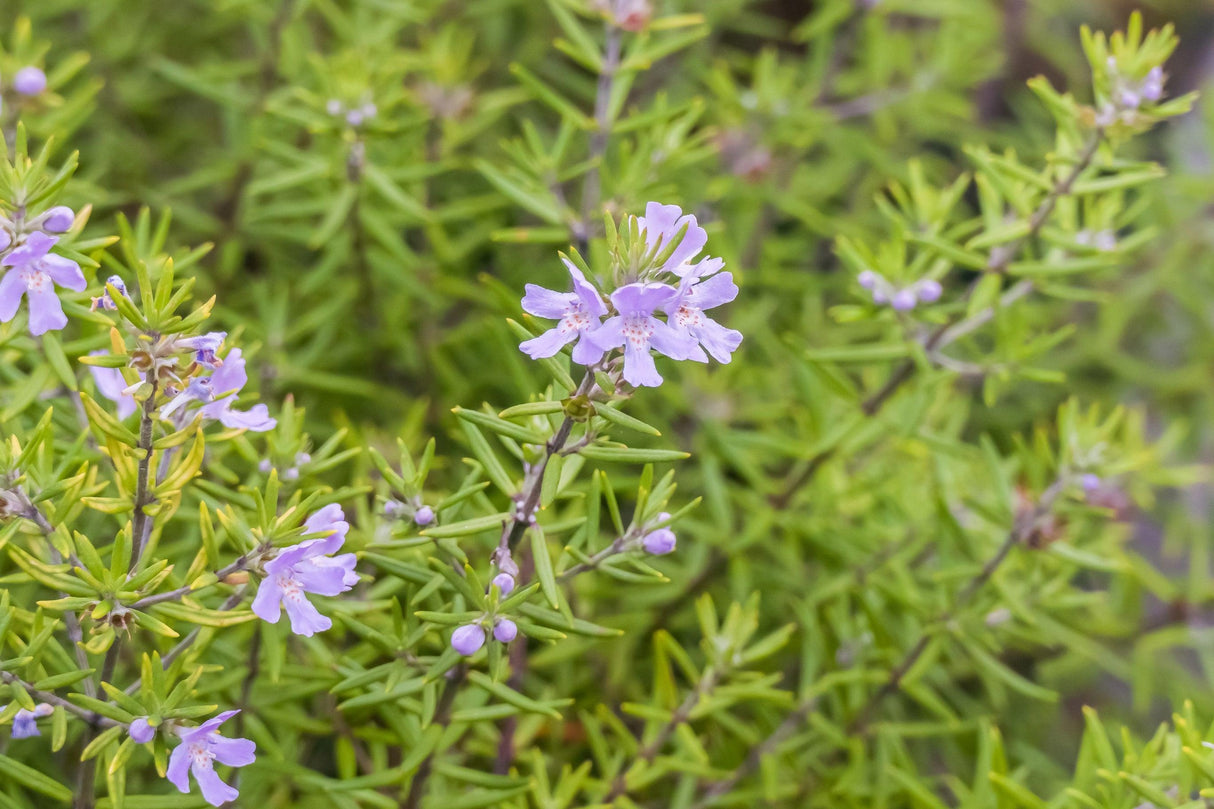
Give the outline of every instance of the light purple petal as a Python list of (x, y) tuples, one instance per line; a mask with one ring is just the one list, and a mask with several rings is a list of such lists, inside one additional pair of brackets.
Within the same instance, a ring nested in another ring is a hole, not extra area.
[(310, 637), (316, 633), (327, 630), (332, 626), (331, 620), (322, 614), (301, 594), (287, 594), (283, 599), (283, 605), (290, 620), (292, 632), (301, 636)]
[(525, 294), (521, 302), (523, 310), (533, 315), (549, 319), (558, 319), (562, 317), (567, 309), (578, 300), (578, 295), (571, 293), (560, 293), (532, 284), (525, 284)]
[(690, 215), (680, 220), (673, 236), (677, 235), (677, 231), (685, 222), (689, 225), (684, 237), (669, 259), (662, 265), (662, 269), (676, 273), (686, 264), (696, 257), (704, 248), (707, 242), (707, 232), (699, 226), (695, 217)]
[(166, 778), (182, 793), (190, 792), (189, 781), (189, 767), (190, 761), (188, 744), (183, 741), (172, 750), (166, 772)]
[[(215, 732), (224, 723), (241, 712), (239, 708), (222, 712), (203, 723), (196, 728), (190, 730), (189, 736), (206, 735)], [(184, 736), (181, 738), (188, 738)]]
[(304, 521), (303, 526), (308, 534), (318, 534), (322, 533), (326, 535), (338, 534), (344, 539), (349, 529), (349, 524), (345, 518), (344, 511), (338, 503), (331, 503), (313, 513)]
[(39, 264), (39, 269), (47, 273), (59, 286), (78, 292), (82, 291), (87, 287), (87, 283), (78, 264), (74, 261), (58, 255), (46, 255)]
[(0, 280), (0, 322), (8, 322), (14, 317), (20, 305), (21, 300), (26, 291), (26, 283), (19, 270), (8, 270)]
[(625, 345), (623, 376), (626, 381), (635, 387), (656, 387), (662, 384), (663, 379), (657, 371), (654, 359), (647, 349), (638, 349), (630, 342)]
[(273, 577), (267, 577), (260, 582), (256, 595), (251, 606), (253, 613), (266, 622), (275, 624), (280, 620), (281, 610), (282, 592)]
[(719, 271), (724, 265), (724, 259), (718, 258), (708, 257), (694, 264), (689, 262), (675, 268), (674, 272), (682, 278), (703, 278), (711, 275)]
[(588, 340), (596, 347), (606, 351), (623, 345), (624, 341), (623, 328), (624, 321), (623, 317), (617, 315), (607, 319), (599, 328), (584, 333), (583, 340)]
[(667, 303), (679, 293), (676, 289), (667, 284), (655, 283), (644, 284), (640, 283), (632, 283), (619, 288), (612, 295), (612, 301), (622, 315), (637, 313), (651, 314)]
[(212, 765), (209, 761), (205, 763), (196, 763), (190, 768), (201, 790), (203, 798), (213, 806), (218, 807), (239, 797), (239, 792), (221, 780), (215, 771)]
[(742, 341), (743, 337), (739, 331), (727, 328), (708, 318), (704, 318), (703, 324), (690, 331), (699, 341), (714, 359), (721, 363), (726, 364), (730, 362), (732, 353), (737, 349)]
[(346, 583), (346, 570), (341, 567), (324, 564), (329, 559), (318, 559), (299, 565), (296, 569), (294, 578), (307, 592), (323, 596), (335, 596), (349, 589)]
[(675, 329), (663, 322), (653, 319), (650, 325), (653, 330), (649, 340), (650, 344), (661, 353), (676, 360), (686, 360), (691, 358), (695, 353), (697, 347), (695, 339), (687, 333)]
[(702, 310), (708, 310), (732, 301), (737, 297), (738, 287), (733, 281), (732, 273), (722, 272), (689, 287), (685, 291), (684, 300)]
[(257, 432), (263, 432), (273, 429), (276, 425), (276, 419), (269, 416), (267, 404), (257, 404), (246, 411), (239, 411), (226, 407), (217, 416), (219, 421), (227, 427), (235, 429), (245, 429)]
[(574, 293), (587, 312), (596, 317), (603, 317), (607, 312), (607, 307), (601, 295), (595, 286), (589, 282), (579, 268), (572, 264), (569, 260), (562, 258), (571, 276), (573, 283)]
[[(118, 417), (124, 419), (136, 411), (138, 406), (134, 398), (124, 392), (127, 385), (120, 369), (94, 366), (88, 366), (94, 380), (99, 394), (116, 404)], [(107, 355), (105, 351), (100, 350), (89, 352), (91, 356)]]
[(590, 366), (596, 364), (601, 360), (605, 350), (594, 343), (589, 337), (589, 331), (582, 331), (581, 338), (573, 349), (572, 358), (575, 363), (586, 366)]
[(41, 335), (48, 331), (61, 329), (66, 326), (68, 321), (55, 290), (48, 277), (43, 284), (29, 288), (28, 292), (29, 314), (29, 324), (30, 332), (34, 335)]
[(647, 235), (647, 243), (652, 247), (664, 236), (668, 237), (677, 231), (676, 224), (683, 214), (682, 209), (676, 205), (664, 205), (652, 201), (647, 203), (644, 217), (642, 217), (641, 227), (645, 228)]
[(42, 259), (57, 242), (58, 238), (39, 232), (34, 232), (29, 235), (24, 242), (0, 259), (0, 266), (21, 267)]
[(533, 359), (547, 358), (556, 355), (563, 347), (577, 338), (580, 332), (576, 330), (567, 330), (557, 327), (549, 330), (534, 338), (520, 343), (519, 349)]
[(231, 738), (217, 737), (210, 742), (210, 749), (215, 755), (216, 760), (225, 765), (235, 767), (247, 766), (255, 761), (256, 744), (251, 740), (240, 738)]
[(212, 388), (216, 396), (235, 391), (239, 392), (247, 383), (246, 363), (240, 348), (235, 348), (224, 358), (223, 365), (216, 369), (210, 377)]
[(311, 560), (311, 564), (323, 568), (336, 568), (342, 571), (342, 592), (347, 591), (359, 583), (359, 577), (355, 570), (357, 563), (357, 557), (352, 552), (331, 557), (321, 557)]

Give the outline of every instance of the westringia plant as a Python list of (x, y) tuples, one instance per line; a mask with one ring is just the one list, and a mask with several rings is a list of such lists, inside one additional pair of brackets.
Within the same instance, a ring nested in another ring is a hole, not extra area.
[[(1030, 84), (1055, 123), (1054, 148), (1041, 162), (978, 146), (965, 150), (973, 170), (940, 188), (920, 163), (876, 199), (882, 222), (830, 227), (847, 280), (823, 316), (777, 317), (774, 302), (800, 287), (756, 272), (744, 295), (718, 252), (756, 262), (777, 209), (822, 226), (785, 177), (750, 237), (684, 208), (636, 197), (696, 163), (698, 108), (626, 108), (634, 85), (651, 65), (710, 34), (701, 16), (659, 14), (648, 0), (551, 1), (560, 50), (582, 70), (590, 108), (519, 63), (518, 85), (486, 101), (440, 74), (410, 88), (425, 101), (427, 156), (470, 142), (509, 105), (531, 96), (558, 118), (506, 145), (511, 161), (474, 160), (484, 182), (437, 217), (426, 207), (445, 194), (424, 164), (384, 170), (392, 128), (415, 126), (396, 85), (410, 66), (385, 58), (359, 83), (333, 81), (318, 56), (298, 86), (275, 90), (272, 57), (251, 104), (277, 118), (265, 154), (241, 159), (227, 220), (213, 228), (220, 276), (261, 268), (237, 264), (240, 216), (263, 217), (266, 240), (320, 251), (312, 295), (335, 273), (357, 277), (380, 351), (402, 340), (374, 297), (384, 272), (428, 248), (444, 270), (468, 257), (443, 224), (515, 205), (535, 219), (498, 233), (505, 244), (574, 244), (527, 277), (563, 278), (556, 290), (532, 283), (509, 293), (509, 357), (484, 344), (480, 372), (517, 382), (519, 398), (452, 412), (463, 461), (443, 438), (383, 440), (374, 429), (309, 417), (293, 400), (255, 402), (275, 382), (273, 330), (204, 295), (212, 246), (174, 248), (168, 215), (116, 215), (117, 236), (95, 235), (88, 184), (48, 136), (78, 129), (96, 87), (68, 88), (82, 60), (49, 70), (24, 23), (0, 61), (6, 155), (0, 167), (0, 423), (0, 722), (12, 728), (0, 755), (0, 807), (160, 808), (214, 806), (568, 809), (574, 807), (1202, 807), (1214, 798), (1214, 754), (1194, 703), (1176, 700), (1173, 720), (1151, 736), (1112, 733), (1085, 708), (1073, 775), (1063, 776), (1022, 714), (1092, 668), (1131, 679), (1115, 645), (1132, 601), (1186, 594), (1127, 547), (1124, 512), (1194, 474), (1164, 464), (1181, 435), (1150, 430), (1142, 412), (1063, 402), (1055, 420), (1022, 438), (987, 429), (965, 385), (979, 379), (986, 404), (1063, 377), (1049, 360), (1077, 331), (1060, 312), (1073, 301), (1104, 303), (1103, 286), (1154, 234), (1141, 223), (1159, 167), (1124, 156), (1131, 140), (1188, 109), (1193, 99), (1164, 97), (1172, 30), (1082, 35), (1094, 82), (1089, 104), (1036, 79)], [(769, 174), (768, 134), (796, 157), (809, 148), (783, 111), (775, 135), (722, 111), (716, 146), (738, 178)], [(709, 81), (725, 108), (758, 111), (793, 82), (768, 53), (741, 94), (723, 64)], [(316, 4), (346, 45), (380, 12), (388, 29), (417, 18), (379, 3)], [(796, 36), (809, 43), (880, 4), (831, 3)], [(288, 1), (267, 25), (298, 56), (311, 18)], [(428, 42), (433, 63), (472, 61), (449, 28)], [(744, 335), (713, 318), (734, 299)], [(291, 315), (319, 329), (330, 302)], [(183, 84), (207, 87), (167, 62), (156, 68)]]

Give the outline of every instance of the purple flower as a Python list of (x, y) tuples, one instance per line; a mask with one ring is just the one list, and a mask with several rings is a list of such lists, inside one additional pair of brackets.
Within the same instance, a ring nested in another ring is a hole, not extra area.
[(1082, 488), (1088, 493), (1094, 492), (1100, 488), (1102, 481), (1098, 475), (1090, 473), (1081, 476), (1080, 480)]
[(293, 633), (309, 637), (332, 626), (331, 620), (319, 612), (304, 595), (310, 593), (326, 596), (335, 596), (352, 588), (359, 581), (354, 569), (356, 558), (352, 553), (329, 557), (343, 546), (349, 526), (339, 505), (331, 504), (310, 516), (303, 524), (308, 533), (327, 533), (325, 537), (306, 541), (282, 550), (279, 555), (265, 565), (266, 577), (261, 581), (252, 605), (253, 612), (268, 623), (277, 623), (284, 607), (288, 615)]
[(700, 350), (695, 338), (670, 326), (654, 317), (655, 311), (668, 305), (680, 293), (669, 285), (657, 283), (632, 283), (617, 289), (610, 298), (620, 314), (609, 318), (588, 337), (599, 348), (606, 351), (620, 346), (624, 347), (624, 380), (635, 387), (660, 385), (663, 381), (649, 352), (650, 347), (669, 357), (679, 360), (692, 359)]
[(74, 221), (75, 215), (71, 208), (64, 206), (55, 206), (45, 212), (42, 216), (42, 230), (53, 233), (62, 233), (70, 229)]
[(526, 284), (522, 307), (525, 311), (536, 316), (560, 321), (557, 326), (534, 338), (520, 343), (520, 349), (534, 360), (553, 356), (574, 339), (579, 340), (573, 351), (573, 361), (583, 365), (592, 365), (600, 360), (604, 352), (586, 337), (599, 324), (601, 317), (606, 314), (607, 308), (599, 293), (579, 269), (568, 260), (561, 257), (571, 276), (574, 292), (560, 293), (532, 284)]
[(698, 348), (687, 358), (706, 363), (707, 358), (698, 346), (702, 346), (713, 358), (722, 363), (729, 363), (732, 352), (736, 350), (742, 341), (742, 334), (735, 330), (726, 328), (704, 315), (704, 311), (734, 300), (739, 290), (733, 282), (731, 273), (724, 272), (696, 282), (690, 275), (681, 282), (677, 296), (662, 308), (667, 312), (669, 325), (695, 342)]
[(191, 401), (202, 402), (199, 412), (204, 419), (217, 420), (229, 428), (238, 429), (247, 429), (259, 432), (270, 430), (276, 425), (276, 420), (268, 415), (268, 407), (264, 404), (258, 404), (246, 411), (233, 410), (233, 405), (248, 379), (241, 349), (235, 348), (225, 358), (221, 367), (215, 369), (210, 377), (192, 379), (185, 389), (161, 408), (161, 417), (167, 418)]
[(471, 656), (482, 647), (486, 639), (485, 632), (482, 626), (478, 624), (469, 624), (457, 628), (451, 635), (451, 647), (464, 656)]
[(914, 308), (917, 303), (917, 298), (914, 291), (910, 289), (902, 289), (894, 293), (891, 300), (891, 306), (897, 311), (908, 311)]
[(414, 523), (421, 528), (429, 525), (435, 520), (435, 514), (433, 508), (427, 505), (423, 505), (414, 512), (413, 519)]
[[(654, 555), (665, 555), (676, 549), (677, 541), (674, 532), (668, 527), (663, 527), (648, 533), (642, 538), (641, 543), (645, 551)], [(671, 515), (665, 511), (658, 515), (659, 522), (669, 519)]]
[[(113, 311), (118, 308), (110, 295), (108, 289), (100, 296), (92, 298), (91, 310), (95, 310), (100, 309)], [(108, 286), (113, 286), (123, 297), (127, 297), (127, 291), (124, 283), (120, 276), (113, 275), (108, 278), (106, 282)]]
[(254, 762), (256, 746), (253, 741), (241, 738), (224, 738), (217, 730), (220, 725), (240, 711), (232, 710), (220, 714), (195, 728), (178, 730), (182, 742), (171, 752), (166, 775), (169, 781), (183, 793), (189, 793), (189, 774), (192, 773), (201, 790), (204, 799), (213, 806), (219, 806), (238, 797), (238, 791), (221, 780), (215, 772), (214, 762), (234, 767), (245, 766)]
[(18, 94), (29, 96), (41, 94), (47, 88), (47, 77), (41, 69), (33, 66), (29, 66), (18, 70), (13, 79), (13, 88)]
[(648, 202), (644, 217), (638, 217), (638, 224), (644, 231), (646, 242), (652, 252), (661, 253), (671, 245), (685, 225), (687, 229), (682, 240), (667, 260), (658, 268), (660, 272), (671, 272), (681, 276), (687, 273), (685, 266), (702, 251), (707, 242), (707, 232), (698, 225), (695, 215), (685, 215), (678, 205), (662, 205), (656, 202)]
[[(117, 414), (120, 419), (124, 419), (136, 411), (137, 404), (133, 396), (125, 392), (128, 386), (120, 370), (116, 368), (89, 366), (90, 371), (95, 381), (97, 392), (117, 405)], [(91, 351), (89, 356), (97, 356), (108, 355), (104, 350)]]
[(37, 719), (48, 716), (53, 712), (53, 708), (47, 704), (43, 703), (35, 706), (34, 710), (19, 709), (13, 717), (11, 731), (11, 738), (18, 739), (37, 737), (41, 735), (36, 723)]
[(492, 580), (492, 584), (497, 586), (501, 595), (505, 596), (514, 590), (516, 583), (515, 578), (509, 573), (502, 572), (496, 575)]
[(508, 618), (501, 618), (496, 621), (493, 632), (495, 639), (502, 643), (508, 643), (514, 640), (518, 633), (518, 628), (514, 621)]
[(155, 737), (156, 729), (151, 726), (147, 717), (139, 717), (131, 722), (128, 729), (128, 734), (133, 741), (139, 744), (145, 744), (151, 741)]
[(32, 334), (39, 335), (53, 329), (61, 329), (68, 323), (55, 290), (55, 284), (74, 291), (82, 291), (87, 284), (78, 264), (66, 258), (48, 253), (58, 238), (38, 232), (29, 235), (26, 241), (0, 260), (0, 265), (10, 268), (0, 280), (0, 322), (8, 322), (15, 316), (22, 297), (28, 293), (30, 313), (29, 327)]
[(940, 299), (943, 291), (942, 285), (937, 281), (933, 279), (925, 279), (917, 284), (917, 296), (919, 301), (926, 303), (933, 303)]
[(201, 366), (213, 369), (223, 365), (223, 360), (219, 359), (216, 354), (228, 334), (225, 332), (211, 332), (204, 335), (179, 340), (176, 345), (195, 352), (194, 361)]

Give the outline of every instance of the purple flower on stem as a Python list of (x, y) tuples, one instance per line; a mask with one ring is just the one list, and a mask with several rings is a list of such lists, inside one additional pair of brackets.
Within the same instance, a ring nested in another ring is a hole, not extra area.
[(456, 629), (451, 635), (451, 647), (464, 656), (470, 656), (476, 653), (483, 645), (486, 639), (484, 628), (478, 624), (467, 624)]
[[(138, 405), (131, 394), (126, 393), (127, 383), (121, 372), (118, 368), (88, 366), (95, 381), (98, 393), (116, 404), (118, 417), (124, 419), (136, 411)], [(90, 352), (90, 356), (101, 356), (108, 354), (102, 350)]]
[(502, 643), (508, 643), (514, 640), (517, 636), (518, 632), (518, 628), (515, 622), (508, 618), (501, 618), (496, 621), (493, 632), (495, 639)]
[(67, 319), (55, 290), (55, 284), (74, 291), (83, 291), (87, 284), (78, 263), (48, 252), (58, 239), (40, 232), (29, 234), (26, 241), (0, 260), (0, 265), (9, 268), (0, 282), (0, 322), (8, 322), (15, 316), (22, 297), (28, 293), (29, 305), (29, 327), (32, 334), (40, 335), (52, 329), (57, 330), (67, 325)]
[(586, 338), (589, 332), (599, 325), (601, 317), (606, 314), (607, 308), (600, 294), (579, 269), (568, 260), (561, 257), (571, 276), (574, 292), (560, 293), (532, 284), (526, 284), (522, 307), (525, 311), (536, 316), (560, 321), (557, 326), (534, 338), (520, 343), (520, 349), (534, 360), (553, 356), (574, 339), (579, 340), (573, 351), (573, 361), (583, 365), (592, 365), (600, 360), (604, 352)]
[(18, 739), (37, 737), (41, 735), (36, 723), (38, 719), (48, 716), (54, 711), (50, 704), (37, 704), (33, 710), (21, 709), (13, 716), (11, 731), (11, 738)]
[(41, 94), (47, 87), (47, 77), (42, 70), (34, 66), (30, 66), (18, 70), (13, 79), (13, 88), (18, 94), (29, 96)]
[(862, 288), (869, 290), (873, 290), (876, 286), (878, 281), (878, 277), (876, 273), (870, 270), (864, 270), (857, 277), (857, 281)]
[(171, 753), (166, 774), (167, 779), (183, 793), (189, 793), (189, 774), (193, 774), (205, 800), (213, 806), (217, 807), (238, 797), (238, 791), (221, 780), (216, 773), (214, 767), (215, 762), (234, 767), (245, 766), (254, 762), (256, 746), (253, 741), (241, 738), (226, 738), (219, 734), (218, 727), (240, 711), (232, 710), (220, 714), (197, 727), (179, 730), (181, 742)]
[(233, 405), (248, 379), (241, 349), (235, 348), (225, 358), (221, 367), (215, 369), (210, 377), (192, 379), (185, 389), (161, 408), (161, 417), (167, 418), (191, 401), (197, 401), (203, 403), (198, 413), (205, 419), (216, 420), (232, 429), (245, 429), (261, 432), (272, 429), (276, 424), (276, 420), (268, 415), (268, 407), (264, 404), (258, 404), (246, 411), (233, 410)]
[(939, 282), (933, 279), (926, 279), (921, 281), (917, 284), (916, 293), (919, 301), (926, 303), (933, 303), (940, 299), (943, 292), (943, 287)]
[(714, 275), (704, 280), (696, 281), (689, 275), (680, 284), (677, 296), (662, 308), (668, 313), (668, 323), (677, 331), (687, 336), (697, 344), (697, 349), (687, 358), (702, 362), (708, 361), (700, 346), (719, 362), (729, 364), (732, 352), (736, 350), (742, 341), (742, 334), (735, 330), (724, 327), (705, 315), (704, 311), (732, 301), (737, 297), (738, 288), (733, 282), (731, 273), (726, 272)]
[[(95, 310), (100, 309), (113, 311), (118, 308), (107, 290), (100, 296), (92, 297), (91, 310)], [(124, 283), (120, 276), (116, 275), (112, 275), (106, 280), (106, 284), (115, 288), (121, 296), (127, 297), (127, 291)]]
[(589, 335), (589, 339), (604, 352), (623, 345), (624, 349), (623, 379), (635, 387), (660, 385), (663, 380), (649, 351), (651, 347), (668, 357), (678, 360), (692, 359), (700, 350), (695, 338), (654, 317), (655, 311), (668, 305), (680, 293), (669, 285), (657, 283), (632, 283), (619, 288), (612, 294), (611, 299), (619, 314), (608, 319), (596, 330)]
[(290, 620), (292, 633), (309, 637), (332, 626), (331, 620), (319, 612), (304, 595), (310, 593), (326, 596), (335, 596), (352, 588), (359, 581), (354, 569), (356, 557), (351, 553), (330, 557), (343, 546), (349, 526), (339, 505), (331, 504), (310, 516), (303, 524), (308, 533), (327, 533), (325, 537), (306, 541), (282, 550), (279, 555), (265, 565), (266, 577), (260, 582), (251, 610), (268, 623), (277, 623), (284, 607)]
[(435, 520), (435, 514), (433, 508), (427, 505), (423, 505), (414, 512), (413, 519), (414, 523), (421, 528), (429, 525)]
[(659, 254), (670, 246), (685, 226), (686, 232), (682, 240), (659, 269), (660, 272), (671, 272), (681, 276), (686, 274), (684, 267), (702, 251), (707, 242), (707, 232), (698, 225), (695, 215), (685, 215), (678, 205), (662, 205), (656, 202), (648, 202), (644, 217), (638, 217), (638, 224), (644, 231), (646, 242), (650, 249)]
[(151, 726), (147, 717), (139, 717), (132, 721), (128, 729), (128, 736), (135, 742), (139, 744), (145, 744), (151, 741), (155, 737), (156, 729)]
[(914, 308), (917, 303), (917, 298), (915, 292), (910, 289), (904, 289), (896, 291), (891, 299), (891, 306), (897, 311), (908, 311)]

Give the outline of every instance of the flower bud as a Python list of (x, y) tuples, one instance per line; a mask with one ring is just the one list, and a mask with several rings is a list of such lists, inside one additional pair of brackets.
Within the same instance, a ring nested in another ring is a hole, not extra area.
[(419, 526), (424, 527), (433, 523), (435, 516), (433, 509), (427, 505), (423, 505), (415, 511), (413, 518), (414, 523)]
[(492, 584), (497, 586), (502, 596), (506, 596), (515, 589), (516, 583), (514, 577), (508, 573), (503, 572), (496, 575), (492, 580)]
[[(677, 543), (675, 534), (669, 527), (654, 530), (642, 538), (642, 546), (646, 552), (655, 555), (663, 555), (674, 551)], [(665, 520), (669, 515), (659, 517)]]
[(903, 289), (896, 292), (893, 296), (891, 302), (892, 307), (898, 311), (908, 311), (914, 308), (918, 302), (914, 291), (909, 289)]
[(868, 290), (872, 290), (876, 286), (877, 280), (877, 274), (870, 270), (866, 270), (857, 275), (857, 281), (861, 287)]
[(940, 299), (943, 291), (942, 285), (937, 281), (933, 279), (927, 279), (922, 281), (918, 284), (917, 293), (918, 300), (924, 303), (933, 303)]
[(511, 620), (507, 618), (501, 618), (496, 623), (493, 632), (495, 639), (502, 643), (508, 643), (515, 639), (518, 633), (517, 625)]
[(451, 647), (464, 656), (470, 656), (476, 653), (483, 645), (486, 639), (484, 629), (478, 624), (469, 624), (456, 628), (451, 637)]
[(362, 110), (351, 110), (346, 113), (345, 119), (348, 124), (353, 127), (359, 127), (364, 121), (364, 116)]
[(56, 206), (46, 211), (43, 216), (42, 229), (48, 232), (55, 233), (60, 233), (65, 232), (70, 229), (74, 221), (75, 215), (71, 208), (64, 206)]
[(132, 721), (129, 727), (128, 732), (131, 739), (138, 744), (145, 744), (149, 742), (154, 738), (156, 731), (149, 723), (147, 717), (141, 717)]
[(13, 88), (19, 95), (31, 96), (40, 94), (47, 88), (47, 77), (41, 69), (32, 66), (20, 69), (15, 75), (13, 81)]
[(1095, 474), (1089, 473), (1081, 476), (1080, 481), (1081, 485), (1085, 492), (1090, 493), (1100, 488), (1102, 482), (1100, 477)]
[(341, 101), (335, 98), (333, 99), (329, 99), (326, 104), (326, 112), (333, 116), (338, 116), (342, 114), (344, 107)]

